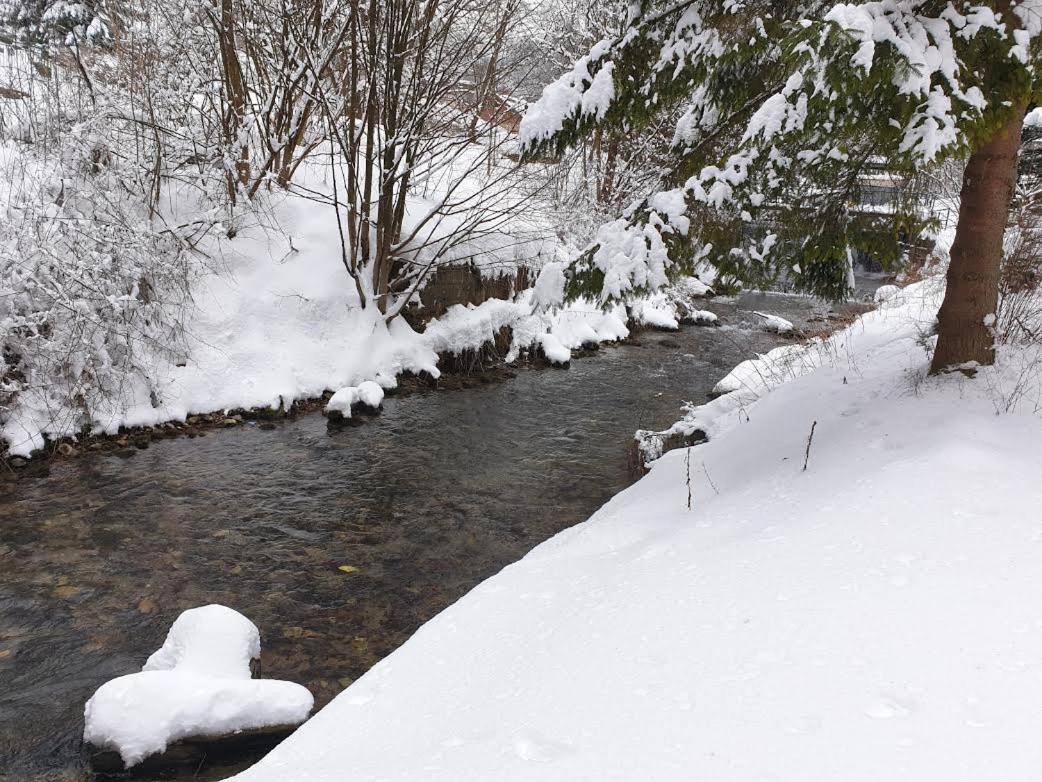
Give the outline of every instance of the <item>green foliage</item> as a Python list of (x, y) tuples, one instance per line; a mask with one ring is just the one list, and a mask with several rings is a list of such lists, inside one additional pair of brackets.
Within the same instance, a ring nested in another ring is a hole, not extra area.
[(31, 44), (45, 46), (66, 45), (71, 46), (83, 44), (105, 45), (109, 38), (109, 22), (102, 0), (0, 0), (0, 39), (5, 38)]
[[(674, 164), (661, 185), (684, 197), (684, 215), (653, 208), (653, 197), (633, 209), (627, 219), (634, 232), (648, 237), (649, 253), (627, 241), (622, 249), (605, 245), (622, 235), (616, 225), (572, 266), (568, 292), (588, 294), (613, 276), (605, 264), (653, 258), (656, 240), (668, 249), (667, 277), (688, 273), (694, 261), (710, 261), (721, 273), (758, 286), (784, 275), (802, 290), (837, 299), (848, 291), (848, 247), (863, 250), (888, 266), (902, 257), (901, 235), (913, 238), (926, 227), (926, 209), (899, 184), (946, 159), (963, 156), (1007, 119), (1014, 106), (1038, 89), (1033, 67), (1040, 54), (1029, 23), (1007, 10), (1004, 29), (971, 2), (852, 3), (836, 11), (832, 2), (643, 1), (635, 5), (624, 34), (595, 48), (534, 112), (533, 131), (523, 131), (526, 157), (558, 154), (599, 129), (633, 131), (666, 112), (683, 112), (673, 146)], [(862, 184), (883, 172), (897, 183), (888, 209), (864, 207)], [(660, 278), (649, 260), (649, 274), (628, 272), (633, 284), (622, 293), (639, 293)], [(602, 82), (610, 74), (612, 91), (606, 100)], [(558, 116), (547, 112), (564, 104)]]

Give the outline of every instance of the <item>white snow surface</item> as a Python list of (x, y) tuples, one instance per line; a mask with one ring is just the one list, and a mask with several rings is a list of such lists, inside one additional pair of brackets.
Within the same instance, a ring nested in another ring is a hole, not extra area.
[[(688, 510), (684, 451), (667, 453), (644, 479), (615, 497), (589, 520), (558, 535), (482, 584), (426, 625), (236, 782), (441, 781), (711, 780), (715, 782), (928, 780), (1029, 782), (1042, 766), (1042, 618), (1035, 598), (1042, 593), (1042, 499), (1038, 372), (1040, 348), (1002, 349), (997, 367), (981, 369), (976, 378), (926, 376), (931, 340), (925, 339), (939, 303), (940, 283), (911, 286), (816, 349), (817, 363), (744, 407), (718, 410), (713, 440), (690, 451), (692, 501)], [(807, 469), (802, 470), (810, 427), (817, 421)]]
[(679, 325), (675, 303), (671, 300), (669, 291), (658, 291), (632, 303), (630, 307), (631, 315), (636, 323), (655, 328), (673, 331), (679, 329)]
[[(439, 374), (436, 354), (476, 348), (493, 336), (495, 329), (530, 316), (532, 308), (499, 301), (452, 312), (419, 334), (400, 317), (387, 324), (373, 305), (363, 309), (353, 283), (344, 270), (333, 210), (290, 192), (272, 199), (258, 214), (245, 214), (233, 240), (218, 231), (202, 247), (211, 260), (193, 278), (186, 317), (186, 355), (172, 362), (170, 356), (142, 349), (137, 374), (120, 380), (120, 397), (92, 395), (82, 410), (57, 403), (51, 383), (39, 379), (0, 412), (0, 452), (6, 443), (9, 454), (27, 456), (46, 445), (46, 438), (76, 437), (86, 423), (94, 433), (114, 434), (122, 426), (150, 426), (214, 411), (259, 407), (288, 408), (294, 401), (373, 380), (386, 387), (402, 372)], [(513, 272), (522, 263), (535, 268), (560, 255), (560, 243), (548, 228), (542, 231), (539, 213), (529, 209), (524, 219), (455, 247), (446, 260), (475, 263), (486, 276)], [(38, 167), (34, 158), (0, 142), (0, 168), (16, 170), (15, 163)], [(330, 190), (321, 169), (301, 169), (305, 187), (321, 193)], [(171, 197), (178, 211), (167, 218), (178, 224), (198, 215), (192, 201)], [(410, 220), (419, 218), (432, 207), (428, 199), (410, 199)], [(438, 232), (452, 232), (452, 220), (438, 222)], [(541, 329), (549, 330), (552, 320), (539, 318)], [(0, 181), (0, 202), (7, 192)], [(536, 345), (535, 333), (525, 346)]]
[[(795, 369), (802, 369), (801, 363), (809, 357), (812, 362), (816, 357), (813, 351), (809, 351), (807, 345), (802, 344), (780, 345), (766, 353), (740, 363), (715, 385), (710, 394), (717, 396), (745, 390), (758, 397), (765, 391), (791, 377)], [(815, 346), (821, 343), (811, 342)]]
[(183, 738), (217, 736), (249, 729), (298, 724), (306, 719), (313, 706), (313, 697), (305, 687), (288, 681), (251, 679), (250, 660), (260, 656), (259, 629), (245, 616), (225, 606), (215, 604), (187, 610), (175, 620), (162, 647), (149, 657), (141, 672), (112, 679), (99, 688), (85, 706), (84, 740), (98, 747), (117, 750), (128, 768), (149, 756), (164, 751), (168, 745)]
[(259, 629), (248, 618), (233, 609), (216, 604), (183, 611), (172, 624), (162, 647), (150, 656), (143, 667), (143, 671), (165, 671), (177, 669), (226, 678), (250, 678), (250, 660), (259, 658), (261, 649)]
[(569, 349), (563, 345), (560, 341), (553, 333), (548, 332), (540, 335), (540, 345), (547, 360), (556, 364), (566, 364), (570, 361), (571, 353)]
[[(156, 356), (141, 377), (127, 378), (122, 399), (95, 399), (91, 411), (92, 431), (113, 434), (122, 426), (150, 426), (213, 411), (255, 407), (288, 408), (293, 402), (372, 381), (385, 388), (394, 387), (397, 374), (426, 372), (438, 378), (438, 355), (476, 349), (492, 339), (504, 325), (512, 328), (511, 361), (523, 350), (549, 345), (554, 361), (568, 362), (567, 352), (589, 341), (614, 341), (627, 336), (625, 312), (617, 307), (606, 314), (592, 301), (567, 304), (552, 312), (537, 311), (529, 291), (514, 301), (490, 300), (478, 305), (456, 305), (419, 334), (400, 317), (387, 325), (374, 307), (362, 309), (340, 259), (335, 223), (328, 212), (302, 198), (288, 197), (279, 207), (280, 224), (287, 234), (281, 238), (257, 226), (244, 228), (233, 241), (224, 241), (214, 253), (222, 263), (194, 283), (192, 309), (187, 318), (189, 354), (181, 365)], [(45, 438), (75, 437), (79, 428), (77, 412), (56, 408), (48, 395), (24, 392), (0, 421), (0, 450), (6, 442), (10, 454), (27, 456), (45, 445)]]

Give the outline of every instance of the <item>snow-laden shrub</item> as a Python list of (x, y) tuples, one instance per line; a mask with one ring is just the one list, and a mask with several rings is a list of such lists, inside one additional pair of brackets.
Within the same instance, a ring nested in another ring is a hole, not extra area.
[(1029, 203), (1016, 211), (1014, 223), (1007, 230), (1004, 246), (1004, 253), (999, 282), (999, 304), (994, 325), (997, 339), (1000, 344), (1020, 344), (1037, 342), (1042, 332), (1042, 244), (1042, 228), (1038, 206), (1034, 203)]
[(181, 318), (195, 261), (185, 237), (152, 217), (143, 196), (119, 165), (118, 158), (106, 154), (96, 135), (87, 129), (64, 137), (61, 152), (49, 165), (23, 165), (15, 158), (33, 153), (9, 145), (1, 149), (5, 171), (21, 171), (22, 179), (8, 184), (7, 203), (0, 202), (0, 386), (0, 424), (15, 405), (33, 410), (35, 418), (54, 423), (43, 430), (71, 432), (89, 425), (99, 404), (117, 408), (130, 386), (153, 388), (152, 367), (160, 357), (166, 362), (181, 360), (184, 350)]

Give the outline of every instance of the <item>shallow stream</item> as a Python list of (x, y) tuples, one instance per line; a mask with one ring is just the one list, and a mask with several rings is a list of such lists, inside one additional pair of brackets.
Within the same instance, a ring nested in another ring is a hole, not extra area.
[[(683, 401), (703, 402), (712, 386), (738, 362), (784, 341), (758, 329), (753, 310), (775, 313), (802, 325), (829, 307), (809, 298), (755, 294), (709, 304), (728, 328), (686, 328), (676, 334), (644, 332), (633, 341), (574, 361), (569, 369), (519, 370), (514, 378), (460, 390), (388, 397), (382, 415), (361, 426), (332, 428), (318, 413), (283, 422), (268, 430), (252, 425), (211, 432), (203, 438), (159, 441), (127, 458), (114, 454), (92, 455), (0, 478), (0, 780), (83, 779), (86, 773), (80, 743), (83, 703), (102, 682), (139, 669), (180, 611), (215, 601), (241, 610), (262, 629), (262, 674), (301, 682), (312, 690), (320, 707), (406, 639), (424, 622), (477, 584), (555, 533), (584, 519), (629, 482), (628, 447), (635, 428), (663, 428), (678, 418)], [(219, 779), (234, 768), (187, 769), (178, 779)]]

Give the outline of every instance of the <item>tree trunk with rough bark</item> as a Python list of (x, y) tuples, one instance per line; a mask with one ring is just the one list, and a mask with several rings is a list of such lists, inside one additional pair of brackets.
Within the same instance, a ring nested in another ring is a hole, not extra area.
[(964, 174), (956, 235), (951, 249), (945, 296), (938, 315), (938, 340), (931, 366), (931, 373), (972, 362), (987, 366), (994, 362), (994, 342), (990, 316), (996, 312), (1004, 233), (1017, 174), (1017, 159), (1025, 106), (1017, 106), (1010, 119), (971, 154)]

